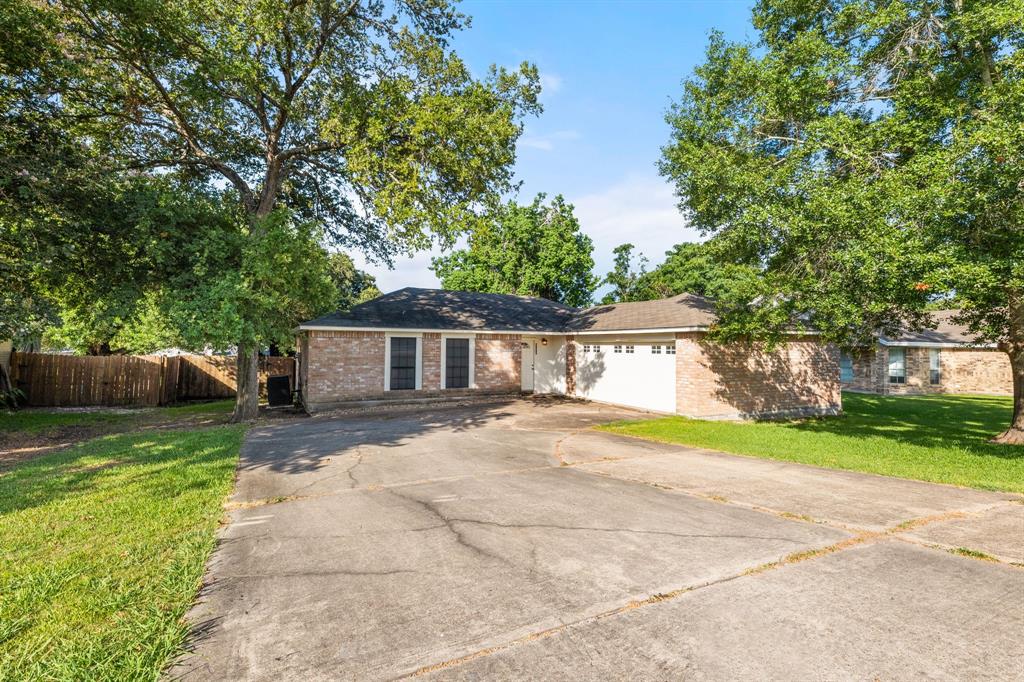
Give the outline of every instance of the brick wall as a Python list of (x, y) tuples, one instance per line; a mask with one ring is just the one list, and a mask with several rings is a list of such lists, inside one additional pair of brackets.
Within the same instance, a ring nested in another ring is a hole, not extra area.
[(421, 390), (384, 391), (385, 334), (380, 332), (311, 331), (299, 338), (304, 405), (312, 411), (351, 401), (391, 399), (396, 400), (443, 395), (468, 395), (477, 392), (516, 392), (520, 391), (521, 339), (520, 335), (477, 335), (474, 350), (475, 359), (474, 368), (476, 389), (441, 390), (441, 365), (442, 339), (440, 333), (424, 333), (421, 338), (422, 360)]
[(500, 391), (521, 391), (521, 334), (477, 334), (475, 341), (475, 354), (474, 371), (477, 390)]
[(853, 380), (842, 383), (843, 389), (864, 392), (871, 392), (875, 391), (880, 382), (884, 367), (878, 354), (871, 350), (855, 350), (850, 352), (853, 372)]
[(384, 368), (385, 334), (381, 332), (310, 331), (303, 345), (303, 399), (309, 409), (321, 405), (359, 399), (384, 397)]
[(441, 390), (441, 356), (443, 344), (439, 333), (423, 333), (422, 338), (422, 377), (421, 386), (424, 391)]
[(676, 407), (679, 414), (700, 418), (731, 419), (749, 417), (775, 417), (838, 413), (842, 407), (839, 380), (838, 351), (835, 347), (807, 338), (787, 342), (769, 350), (741, 343), (719, 344), (707, 342), (701, 333), (680, 333), (676, 339)]
[(906, 384), (890, 384), (888, 378), (888, 357), (889, 347), (879, 345), (875, 350), (858, 352), (854, 357), (855, 381), (843, 383), (844, 389), (885, 394), (968, 393), (1012, 395), (1012, 376), (1008, 355), (995, 349), (949, 348), (939, 349), (940, 381), (937, 385), (930, 383), (930, 349), (918, 347), (905, 347)]

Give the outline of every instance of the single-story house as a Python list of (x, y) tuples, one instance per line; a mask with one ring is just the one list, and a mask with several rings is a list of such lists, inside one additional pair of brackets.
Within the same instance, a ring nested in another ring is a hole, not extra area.
[(885, 394), (963, 393), (1012, 395), (1013, 390), (1011, 369), (1008, 356), (993, 344), (978, 344), (965, 326), (953, 322), (958, 310), (941, 310), (932, 314), (937, 328), (916, 332), (907, 332), (895, 338), (878, 335), (875, 345), (869, 348), (842, 352), (840, 356), (840, 379), (844, 390)]
[(299, 333), (299, 382), (303, 403), (311, 412), (362, 401), (477, 394), (556, 394), (659, 412), (714, 419), (835, 414), (841, 410), (837, 349), (810, 335), (798, 335), (768, 351), (744, 344), (714, 344), (704, 339), (715, 317), (711, 300), (687, 294), (656, 301), (614, 304), (578, 309), (544, 299), (510, 295), (404, 288), (352, 308), (349, 312), (329, 314), (302, 324)]

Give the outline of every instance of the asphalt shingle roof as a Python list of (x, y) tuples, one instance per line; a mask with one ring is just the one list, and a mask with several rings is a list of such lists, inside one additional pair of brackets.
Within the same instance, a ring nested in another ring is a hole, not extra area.
[(908, 331), (895, 338), (881, 337), (886, 341), (911, 344), (918, 343), (942, 343), (971, 344), (975, 343), (975, 338), (965, 325), (955, 323), (951, 320), (960, 311), (955, 309), (934, 311), (931, 316), (937, 325), (935, 329), (927, 329), (920, 331)]
[(348, 312), (336, 312), (305, 322), (303, 327), (464, 330), (481, 330), (527, 332), (566, 332), (635, 330), (709, 326), (715, 320), (713, 302), (706, 298), (689, 294), (653, 301), (600, 305), (582, 310), (544, 299), (511, 295), (415, 288), (410, 287), (395, 291), (354, 307)]
[(584, 332), (679, 328), (695, 327), (706, 328), (715, 321), (714, 305), (712, 301), (702, 296), (690, 294), (681, 294), (671, 298), (648, 301), (598, 305), (587, 309), (578, 311), (565, 327), (565, 331), (574, 332)]
[(577, 309), (545, 299), (510, 295), (406, 287), (353, 307), (348, 313), (335, 312), (307, 322), (301, 326), (426, 329), (554, 332), (562, 329)]

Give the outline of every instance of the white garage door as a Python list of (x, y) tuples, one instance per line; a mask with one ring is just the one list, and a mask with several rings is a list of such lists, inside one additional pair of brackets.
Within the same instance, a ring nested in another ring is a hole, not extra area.
[(611, 342), (603, 341), (596, 343), (576, 342), (576, 392), (578, 396), (592, 400), (669, 413), (676, 412), (676, 379), (674, 345), (673, 341), (640, 343), (621, 340)]

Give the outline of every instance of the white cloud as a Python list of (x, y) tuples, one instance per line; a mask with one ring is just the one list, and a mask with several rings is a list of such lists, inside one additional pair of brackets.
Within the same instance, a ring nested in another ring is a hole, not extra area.
[(541, 96), (552, 95), (560, 91), (563, 84), (563, 80), (561, 76), (550, 72), (540, 72), (539, 79), (541, 87)]
[(676, 206), (676, 199), (670, 185), (656, 175), (652, 174), (632, 174), (598, 192), (567, 198), (575, 207), (575, 215), (579, 219), (582, 231), (590, 236), (594, 243), (595, 273), (601, 276), (610, 271), (613, 261), (612, 248), (627, 242), (635, 245), (634, 254), (642, 253), (648, 257), (652, 266), (661, 262), (666, 251), (676, 244), (686, 241), (703, 241), (698, 231), (688, 225)]
[(353, 254), (353, 259), (357, 267), (375, 276), (378, 288), (385, 293), (406, 287), (436, 288), (440, 285), (433, 272), (428, 269), (432, 258), (441, 254), (440, 250), (435, 248), (428, 251), (420, 252), (411, 257), (400, 257), (395, 259), (394, 269), (390, 269), (385, 265), (369, 263), (362, 254)]
[(575, 130), (561, 130), (543, 134), (538, 134), (528, 130), (520, 138), (518, 143), (520, 147), (535, 149), (543, 151), (550, 151), (554, 149), (557, 142), (577, 140), (581, 137), (580, 133)]

